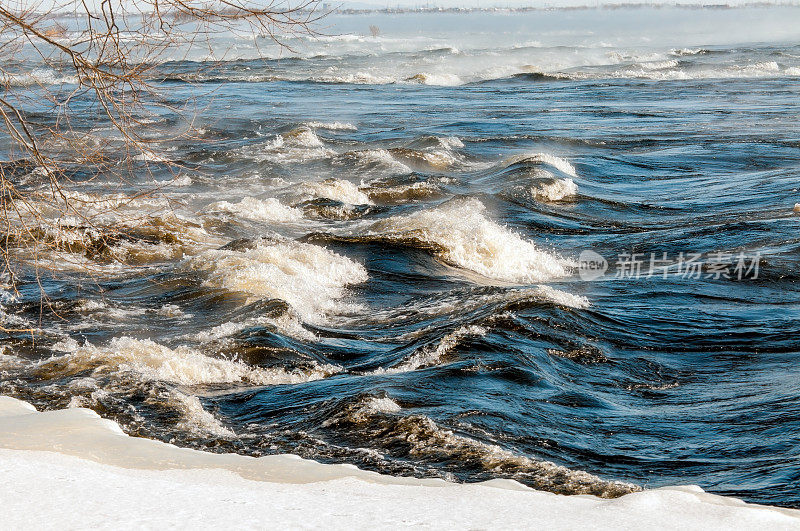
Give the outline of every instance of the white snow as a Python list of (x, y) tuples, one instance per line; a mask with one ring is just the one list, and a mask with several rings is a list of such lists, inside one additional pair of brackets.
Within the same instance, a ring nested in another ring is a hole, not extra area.
[(278, 528), (373, 529), (418, 526), (438, 528), (659, 529), (797, 529), (800, 525), (800, 511), (763, 507), (702, 492), (698, 487), (671, 487), (631, 494), (611, 501), (587, 496), (561, 496), (529, 489), (509, 480), (470, 485), (384, 476), (344, 465), (326, 465), (290, 456), (273, 456), (255, 459), (237, 455), (209, 454), (123, 434), (117, 425), (84, 408), (38, 413), (29, 404), (0, 396), (0, 529), (153, 528), (205, 529), (232, 528)]

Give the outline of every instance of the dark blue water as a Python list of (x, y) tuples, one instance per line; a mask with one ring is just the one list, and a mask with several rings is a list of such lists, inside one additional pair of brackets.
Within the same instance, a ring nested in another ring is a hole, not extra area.
[[(181, 63), (161, 86), (170, 101), (202, 100), (195, 139), (162, 140), (160, 154), (181, 165), (181, 178), (103, 221), (120, 232), (101, 246), (84, 242), (55, 254), (56, 265), (39, 276), (50, 305), (42, 310), (33, 271), (22, 266), (18, 296), (4, 301), (4, 323), (35, 323), (41, 334), (11, 333), (1, 341), (0, 390), (46, 407), (85, 406), (119, 421), (127, 432), (204, 449), (257, 455), (285, 452), (402, 475), (438, 476), (463, 482), (507, 476), (555, 492), (614, 496), (636, 489), (688, 483), (756, 502), (800, 507), (800, 289), (800, 219), (794, 209), (800, 198), (800, 86), (785, 60), (746, 75), (661, 80), (615, 75), (616, 64), (590, 76), (519, 75), (442, 84), (321, 82), (313, 79), (230, 81), (233, 72), (246, 68), (301, 73), (287, 60), (217, 65), (225, 80), (186, 83), (194, 63)], [(716, 61), (745, 66), (800, 53), (791, 42), (717, 46)], [(119, 186), (101, 176), (81, 189), (96, 201), (170, 179), (171, 165), (152, 161), (139, 182)], [(647, 49), (652, 61), (711, 61), (710, 54)], [(590, 279), (579, 259), (589, 249), (609, 261), (604, 275)], [(175, 117), (165, 113), (146, 129), (156, 137), (178, 127)], [(389, 52), (394, 61), (410, 63), (422, 52)], [(86, 118), (86, 134), (104, 135), (102, 123)], [(671, 62), (666, 70), (701, 67)], [(356, 54), (341, 61), (378, 61)]]

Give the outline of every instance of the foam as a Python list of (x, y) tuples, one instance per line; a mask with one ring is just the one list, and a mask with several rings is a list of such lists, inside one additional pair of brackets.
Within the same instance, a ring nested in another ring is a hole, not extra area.
[(220, 201), (212, 204), (206, 209), (210, 212), (226, 212), (242, 218), (256, 221), (277, 222), (297, 222), (303, 220), (303, 215), (302, 211), (292, 207), (284, 205), (278, 200), (274, 198), (260, 199), (249, 197), (245, 197), (237, 203), (231, 203), (227, 201)]
[(549, 201), (559, 201), (576, 195), (578, 190), (577, 186), (571, 178), (565, 179), (557, 179), (551, 182), (539, 184), (538, 186), (532, 188), (531, 192), (535, 199)]
[(464, 143), (456, 136), (450, 136), (448, 137), (437, 137), (437, 139), (442, 146), (446, 149), (460, 149), (465, 147)]
[(456, 157), (451, 153), (449, 149), (424, 151), (414, 149), (402, 148), (393, 148), (389, 150), (392, 156), (406, 163), (414, 165), (414, 164), (428, 166), (437, 169), (446, 169), (457, 162)]
[(660, 70), (665, 69), (674, 68), (678, 67), (679, 63), (677, 60), (665, 60), (663, 61), (653, 61), (640, 63), (637, 65), (646, 70)]
[(354, 158), (362, 165), (375, 164), (387, 167), (390, 169), (403, 174), (411, 173), (412, 171), (410, 167), (395, 159), (391, 152), (385, 149), (372, 149), (368, 150), (363, 150), (348, 152), (342, 156)]
[(425, 199), (439, 195), (441, 191), (438, 186), (426, 181), (420, 181), (409, 184), (405, 184), (393, 186), (381, 186), (378, 184), (373, 184), (367, 191), (371, 199), (387, 203), (399, 203), (408, 202), (420, 199)]
[(336, 131), (357, 131), (357, 127), (353, 124), (341, 122), (321, 122), (313, 121), (311, 122), (307, 122), (306, 126), (313, 129), (320, 129)]
[(523, 298), (532, 295), (535, 297), (541, 297), (549, 301), (565, 307), (577, 309), (587, 309), (590, 305), (589, 300), (584, 296), (576, 295), (545, 285), (537, 287), (535, 292), (531, 293), (520, 292), (519, 297)]
[(298, 191), (306, 200), (310, 198), (324, 198), (333, 200), (352, 205), (372, 204), (370, 198), (355, 185), (349, 181), (341, 179), (329, 179), (319, 182), (305, 182), (300, 185)]
[(435, 208), (420, 210), (408, 215), (395, 216), (377, 222), (369, 229), (370, 233), (383, 237), (403, 241), (413, 241), (434, 246), (441, 258), (450, 263), (492, 279), (515, 283), (536, 283), (567, 275), (566, 263), (555, 256), (540, 250), (531, 242), (524, 239), (516, 233), (488, 219), (485, 214), (485, 206), (476, 198), (457, 198), (446, 202)]
[(576, 170), (570, 162), (560, 157), (547, 153), (528, 153), (514, 156), (504, 162), (506, 166), (526, 162), (531, 162), (545, 164), (549, 165), (567, 175), (574, 178), (578, 177)]
[(37, 371), (43, 374), (67, 376), (90, 370), (93, 376), (134, 374), (137, 381), (158, 381), (184, 385), (245, 383), (253, 385), (270, 385), (305, 382), (323, 378), (338, 369), (331, 366), (321, 367), (308, 373), (253, 367), (236, 360), (221, 358), (213, 358), (187, 346), (170, 348), (147, 339), (142, 340), (123, 336), (113, 338), (107, 346), (96, 346), (87, 342), (82, 345), (71, 339), (63, 340), (52, 348), (65, 353), (38, 363)]
[(482, 336), (489, 332), (487, 328), (476, 325), (462, 326), (444, 336), (434, 348), (424, 348), (417, 351), (408, 358), (396, 366), (386, 369), (381, 368), (373, 372), (375, 374), (393, 374), (413, 371), (439, 363), (445, 355), (458, 345), (463, 338), (471, 336)]
[[(312, 129), (303, 127), (276, 136), (270, 141), (262, 146), (255, 148), (257, 151), (251, 155), (257, 161), (265, 161), (277, 163), (300, 162), (325, 158), (335, 155), (335, 151), (326, 147), (324, 143)], [(243, 154), (248, 155), (252, 152), (253, 148), (249, 147), (238, 151)]]
[(406, 79), (405, 81), (413, 82), (426, 85), (439, 86), (457, 86), (463, 84), (464, 82), (458, 75), (445, 73), (431, 73), (425, 72), (416, 74)]
[(689, 56), (703, 54), (708, 53), (708, 49), (698, 48), (691, 49), (689, 48), (683, 48), (679, 49), (672, 49), (671, 54), (679, 56)]
[(29, 72), (12, 74), (4, 73), (0, 76), (0, 84), (8, 86), (24, 87), (37, 86), (46, 86), (70, 84), (78, 84), (78, 77), (73, 75), (61, 75), (54, 70), (48, 69), (36, 69)]
[(325, 75), (311, 78), (313, 81), (326, 83), (349, 84), (393, 84), (398, 80), (391, 76), (382, 76), (363, 71), (359, 71), (354, 73), (334, 75)]
[(395, 452), (403, 452), (425, 460), (454, 459), (478, 464), (483, 470), (511, 474), (514, 479), (523, 479), (553, 492), (576, 494), (587, 494), (611, 498), (643, 490), (634, 484), (605, 480), (583, 471), (570, 469), (547, 461), (537, 460), (516, 454), (497, 445), (483, 442), (440, 426), (428, 416), (417, 414), (399, 416), (402, 409), (397, 403), (388, 398), (366, 397), (345, 407), (325, 423), (343, 430), (352, 429), (354, 425), (377, 445), (381, 447), (391, 446)]
[(226, 427), (215, 417), (210, 413), (204, 409), (198, 397), (185, 394), (179, 391), (171, 391), (169, 395), (168, 403), (180, 411), (182, 416), (181, 420), (175, 424), (180, 431), (204, 435), (210, 434), (220, 438), (230, 438), (235, 437), (235, 433)]
[[(388, 397), (378, 397), (370, 396), (361, 400), (353, 406), (345, 409), (343, 414), (348, 422), (359, 424), (366, 422), (376, 414), (392, 414), (400, 412), (403, 408), (396, 402)], [(322, 427), (329, 427), (334, 425), (341, 421), (342, 413), (328, 419), (322, 423)]]
[(302, 318), (310, 322), (320, 322), (326, 315), (348, 310), (353, 307), (340, 302), (347, 286), (367, 281), (367, 271), (361, 264), (319, 246), (295, 241), (283, 241), (272, 244), (261, 244), (254, 248), (241, 251), (221, 249), (206, 251), (188, 261), (184, 266), (188, 269), (204, 272), (206, 276), (205, 285), (249, 294), (259, 298), (280, 299), (289, 303)]

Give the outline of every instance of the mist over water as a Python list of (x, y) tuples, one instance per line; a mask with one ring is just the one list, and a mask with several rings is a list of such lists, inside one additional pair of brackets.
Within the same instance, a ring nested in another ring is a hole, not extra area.
[[(198, 101), (195, 139), (173, 139), (181, 121), (161, 109), (141, 122), (142, 131), (155, 141), (153, 152), (136, 160), (140, 181), (121, 184), (111, 176), (76, 176), (74, 198), (95, 210), (95, 224), (124, 230), (124, 236), (99, 242), (78, 222), (64, 230), (75, 237), (46, 259), (51, 272), (21, 271), (18, 294), (0, 290), (0, 323), (7, 328), (38, 327), (41, 335), (13, 334), (0, 340), (0, 391), (48, 408), (87, 407), (116, 420), (130, 433), (211, 451), (259, 455), (284, 452), (391, 473), (469, 482), (504, 476), (552, 492), (614, 496), (642, 488), (689, 483), (757, 502), (799, 507), (800, 356), (800, 242), (795, 204), (800, 202), (800, 52), (797, 8), (710, 10), (662, 9), (499, 13), (329, 16), (317, 37), (286, 37), (291, 50), (229, 35), (215, 36), (212, 54), (184, 58), (181, 51), (152, 75), (172, 103)], [(74, 81), (56, 67), (22, 63), (9, 66), (13, 85), (69, 91)], [(708, 275), (712, 255), (756, 257), (757, 275)], [(112, 128), (89, 113), (76, 127), (87, 139), (117, 145)], [(578, 259), (588, 249), (610, 262), (606, 275), (586, 281)], [(12, 171), (30, 189), (48, 186), (37, 169), (21, 164)], [(699, 276), (686, 273), (682, 257), (699, 252), (707, 266)], [(625, 274), (623, 255), (642, 255), (641, 275)], [(651, 255), (664, 260), (655, 274), (646, 274)], [(38, 282), (47, 294), (49, 309), (42, 311)], [(163, 160), (184, 167), (177, 179)], [(136, 196), (157, 184), (157, 194)]]

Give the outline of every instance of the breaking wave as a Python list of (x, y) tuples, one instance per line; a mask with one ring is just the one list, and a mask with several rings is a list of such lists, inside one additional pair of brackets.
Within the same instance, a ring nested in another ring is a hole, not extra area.
[(307, 322), (319, 322), (328, 315), (354, 308), (340, 301), (346, 296), (345, 287), (367, 281), (367, 270), (359, 263), (317, 245), (288, 240), (275, 242), (261, 242), (240, 250), (223, 249), (208, 250), (189, 260), (185, 265), (187, 269), (204, 273), (207, 286), (245, 293), (260, 298), (270, 298), (284, 300)]
[(485, 216), (485, 205), (475, 198), (454, 198), (434, 208), (420, 210), (411, 214), (391, 217), (377, 222), (369, 228), (369, 235), (388, 240), (429, 247), (446, 262), (474, 272), (491, 279), (516, 283), (537, 283), (568, 275), (568, 267), (565, 261), (540, 249), (511, 230), (498, 224)]
[(113, 338), (107, 346), (99, 347), (88, 343), (80, 344), (74, 340), (64, 340), (52, 348), (65, 353), (40, 362), (37, 368), (38, 373), (49, 377), (75, 375), (89, 371), (92, 376), (134, 374), (137, 380), (166, 382), (183, 385), (225, 384), (248, 383), (254, 385), (269, 385), (304, 382), (325, 377), (338, 369), (329, 365), (307, 373), (254, 367), (235, 360), (211, 357), (189, 347), (180, 346), (173, 349), (149, 340), (143, 340), (122, 336)]
[(588, 494), (606, 498), (612, 498), (642, 489), (629, 483), (607, 481), (586, 472), (571, 470), (548, 461), (538, 460), (516, 454), (499, 446), (485, 443), (440, 426), (428, 416), (416, 414), (404, 415), (402, 406), (390, 398), (369, 396), (345, 407), (340, 413), (326, 422), (326, 426), (342, 430), (355, 429), (374, 444), (384, 448), (391, 448), (394, 455), (406, 455), (416, 460), (469, 463), (473, 467), (490, 473), (495, 477), (512, 478), (540, 489), (563, 494)]

